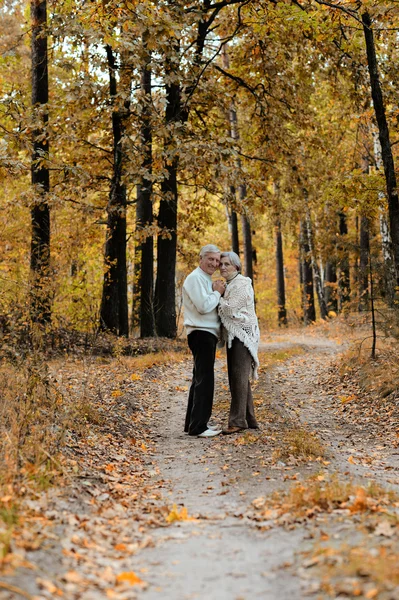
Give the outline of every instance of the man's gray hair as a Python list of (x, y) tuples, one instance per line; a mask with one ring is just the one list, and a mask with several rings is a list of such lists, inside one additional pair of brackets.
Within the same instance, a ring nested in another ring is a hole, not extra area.
[(236, 253), (232, 251), (227, 251), (229, 252), (222, 252), (221, 255), (221, 259), (224, 258), (228, 258), (233, 266), (235, 266), (238, 272), (241, 272), (242, 266), (241, 267), (241, 262), (239, 257)]
[(202, 258), (207, 254), (210, 253), (219, 253), (219, 255), (221, 251), (220, 250), (217, 246), (212, 244), (208, 244), (201, 248), (199, 256)]

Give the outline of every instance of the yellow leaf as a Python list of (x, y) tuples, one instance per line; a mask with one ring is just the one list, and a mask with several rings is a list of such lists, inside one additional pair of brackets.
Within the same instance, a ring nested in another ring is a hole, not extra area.
[(134, 372), (131, 376), (131, 380), (133, 381), (137, 381), (142, 379), (143, 378), (139, 375), (135, 373)]
[(144, 581), (137, 576), (133, 571), (129, 571), (131, 572), (123, 572), (119, 574), (116, 578), (117, 583), (121, 583), (124, 582), (128, 583), (133, 586), (134, 585), (140, 585), (144, 584)]
[(112, 391), (111, 394), (112, 397), (119, 397), (123, 395), (123, 392), (120, 390), (119, 389)]
[(378, 589), (377, 588), (373, 588), (369, 590), (368, 591), (365, 595), (366, 599), (371, 600), (377, 597), (378, 593)]
[(171, 523), (177, 521), (192, 521), (196, 519), (188, 517), (187, 509), (186, 507), (182, 507), (179, 512), (176, 504), (174, 504), (172, 509), (166, 518), (167, 523)]
[(352, 401), (354, 398), (355, 400), (355, 395), (352, 395), (348, 396), (342, 396), (340, 397), (341, 403), (345, 404), (346, 403)]
[(356, 462), (353, 456), (352, 455), (346, 460), (352, 464), (356, 464)]

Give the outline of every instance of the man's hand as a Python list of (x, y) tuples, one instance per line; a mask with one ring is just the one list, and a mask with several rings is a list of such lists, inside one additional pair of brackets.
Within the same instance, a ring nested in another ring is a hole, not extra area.
[(222, 296), (224, 294), (226, 286), (225, 282), (222, 280), (218, 279), (212, 283), (212, 287), (214, 291), (218, 291)]

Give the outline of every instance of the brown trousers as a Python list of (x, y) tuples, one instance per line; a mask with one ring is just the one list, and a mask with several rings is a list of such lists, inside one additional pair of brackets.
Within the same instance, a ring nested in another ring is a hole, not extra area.
[(231, 403), (228, 424), (229, 427), (251, 428), (258, 429), (258, 424), (254, 412), (254, 408), (250, 380), (252, 358), (247, 348), (238, 338), (234, 338), (232, 342), (231, 348), (227, 348), (227, 357), (228, 375), (231, 398)]

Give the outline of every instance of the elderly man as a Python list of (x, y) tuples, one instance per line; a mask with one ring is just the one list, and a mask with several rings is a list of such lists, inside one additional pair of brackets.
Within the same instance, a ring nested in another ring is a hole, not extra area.
[(188, 338), (188, 344), (193, 356), (194, 364), (192, 381), (189, 394), (185, 425), (185, 432), (192, 436), (205, 437), (212, 437), (218, 435), (222, 431), (207, 426), (212, 412), (214, 389), (214, 367), (216, 347), (220, 333), (220, 321), (218, 316), (217, 307), (221, 296), (225, 289), (225, 284), (221, 280), (213, 282), (211, 277), (218, 268), (220, 260), (220, 250), (215, 246), (210, 244), (203, 247), (200, 252), (199, 266), (187, 276), (183, 286), (184, 323)]

